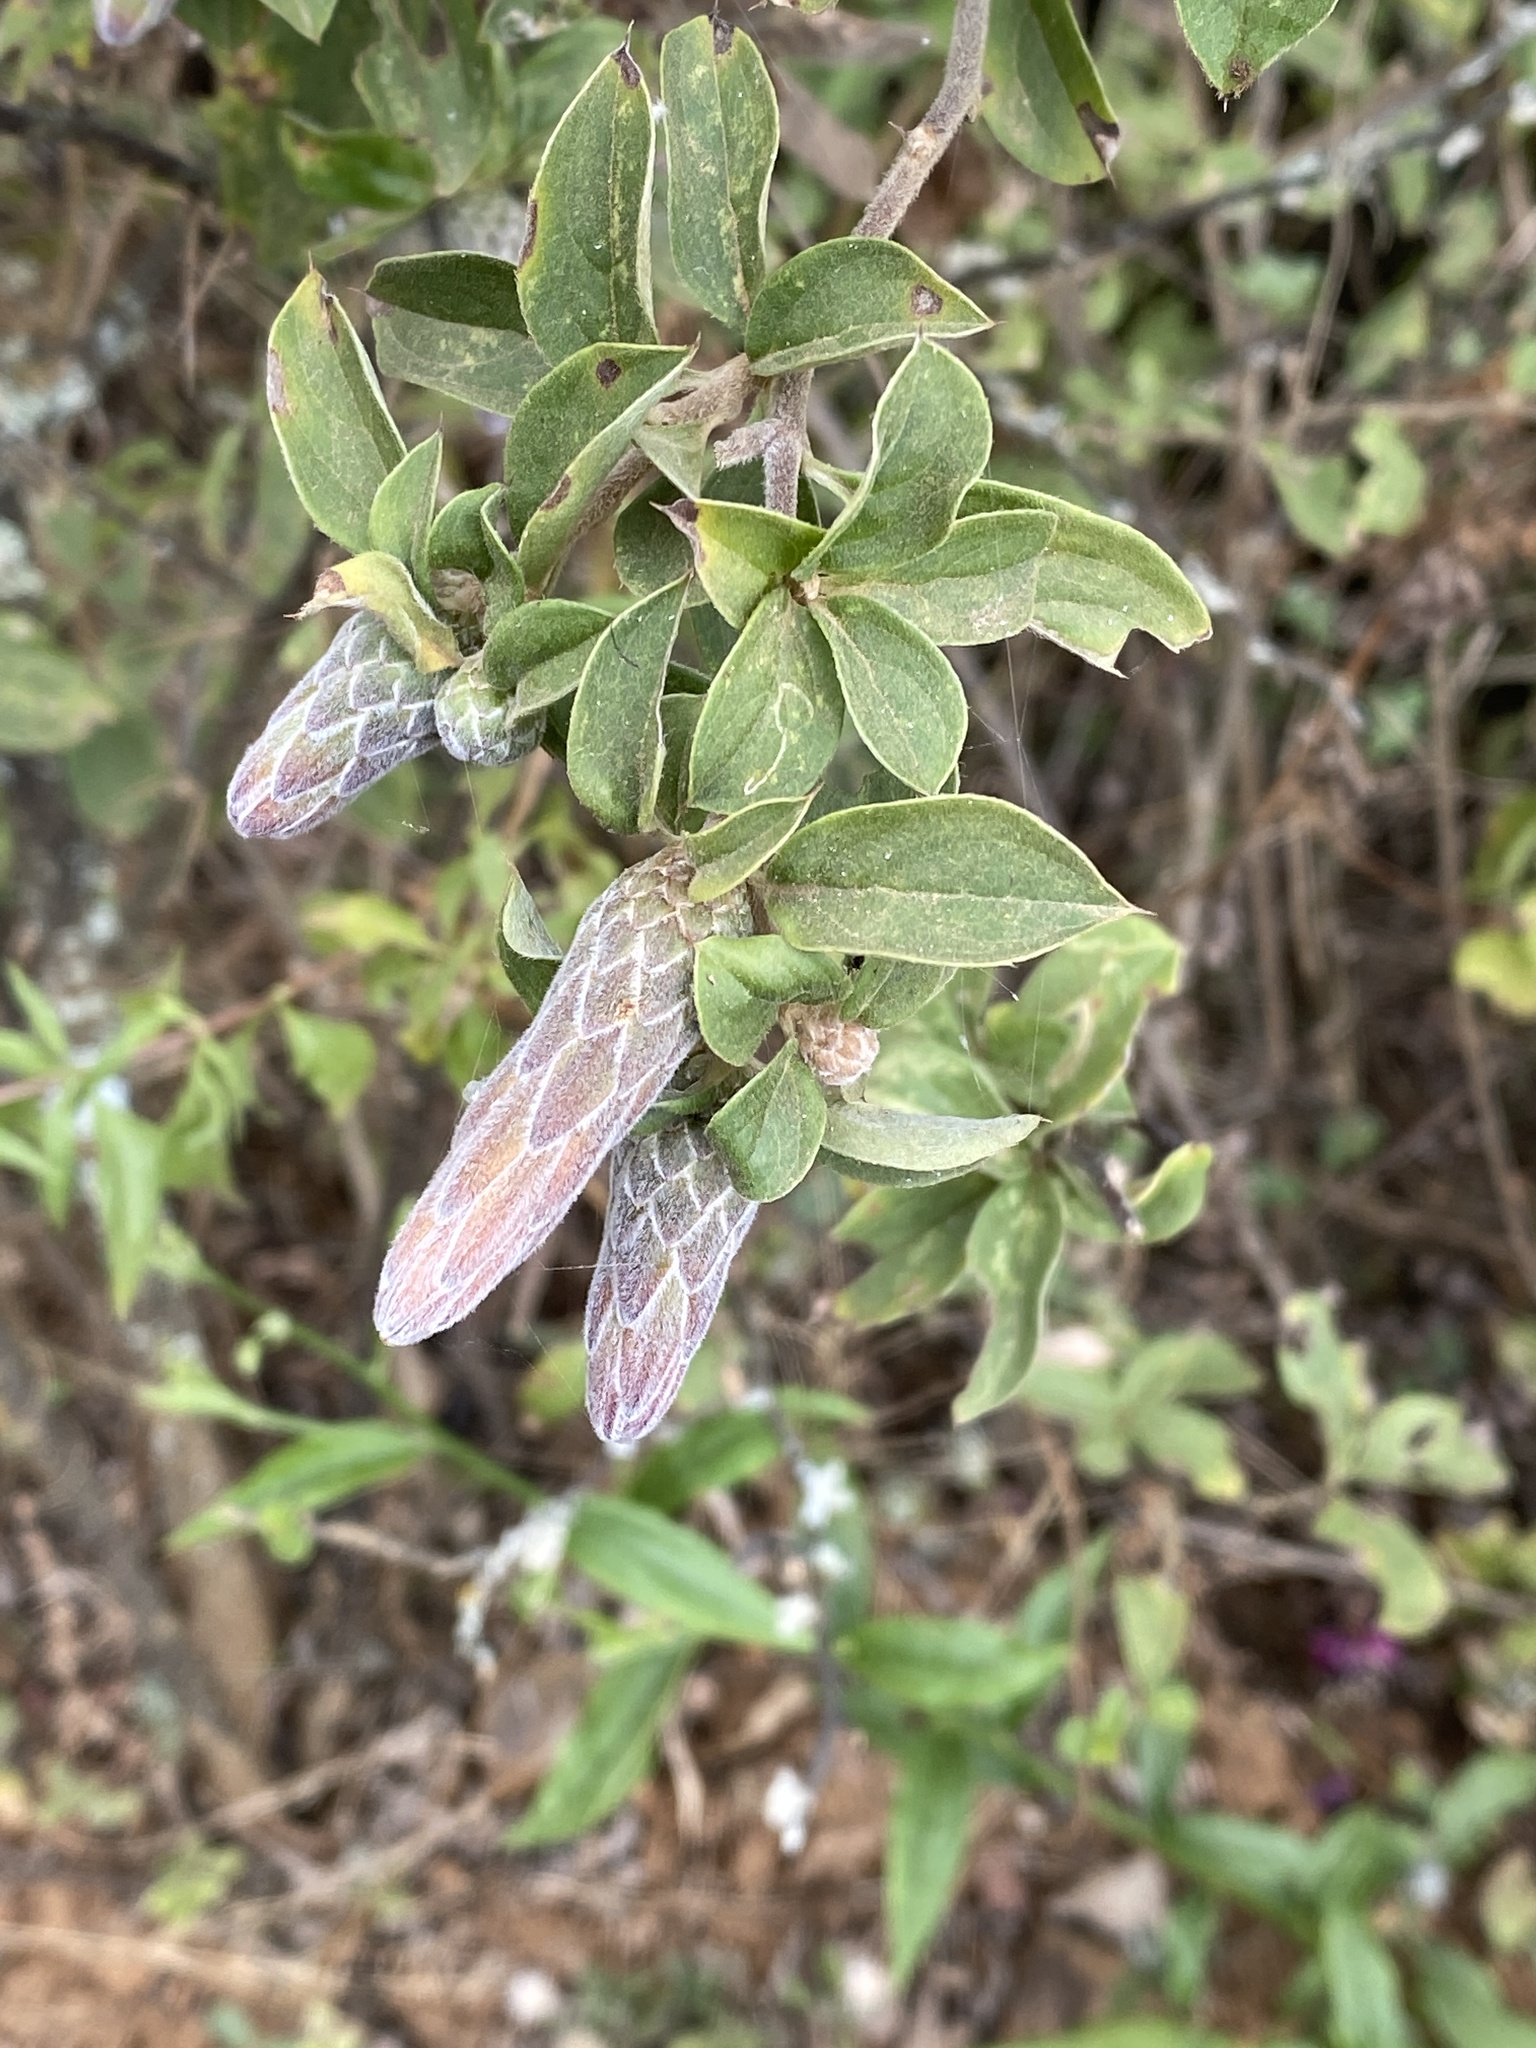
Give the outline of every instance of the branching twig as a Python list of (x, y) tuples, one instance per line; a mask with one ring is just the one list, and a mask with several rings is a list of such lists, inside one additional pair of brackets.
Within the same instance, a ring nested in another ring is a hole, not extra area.
[(211, 169), (181, 157), (133, 133), (113, 127), (83, 110), (54, 108), (0, 101), (0, 133), (32, 140), (93, 145), (142, 170), (199, 197), (212, 197), (216, 190), (217, 178)]

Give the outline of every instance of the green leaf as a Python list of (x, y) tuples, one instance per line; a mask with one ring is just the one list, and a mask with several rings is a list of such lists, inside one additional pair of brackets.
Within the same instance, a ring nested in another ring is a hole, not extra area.
[(290, 110), (282, 113), (279, 130), (282, 149), (299, 187), (331, 209), (358, 208), (395, 215), (416, 213), (431, 203), (436, 193), (436, 167), (430, 153), (407, 141), (369, 129), (335, 130), (309, 121)]
[(1297, 1293), (1285, 1301), (1277, 1360), (1281, 1383), (1289, 1398), (1317, 1414), (1328, 1455), (1329, 1477), (1339, 1476), (1345, 1467), (1354, 1438), (1376, 1406), (1363, 1344), (1341, 1340), (1329, 1300), (1321, 1293)]
[(1489, 1750), (1473, 1756), (1435, 1792), (1428, 1818), (1441, 1852), (1455, 1868), (1473, 1861), (1490, 1845), (1507, 1820), (1536, 1802), (1536, 1755), (1526, 1752)]
[(726, 1160), (733, 1184), (742, 1195), (758, 1203), (778, 1199), (796, 1187), (814, 1163), (826, 1126), (827, 1106), (823, 1091), (793, 1045), (786, 1043), (772, 1061), (717, 1111), (707, 1128)]
[(1409, 2048), (1413, 2038), (1403, 2003), (1399, 1972), (1389, 1949), (1365, 1919), (1358, 1914), (1334, 1910), (1323, 1914), (1318, 1943), (1318, 1960), (1331, 2011), (1331, 2038), (1337, 2048)]
[(514, 869), (502, 907), (497, 930), (498, 955), (505, 975), (532, 1012), (537, 1012), (563, 956), (520, 875)]
[(994, 1184), (975, 1175), (917, 1189), (874, 1187), (844, 1219), (837, 1234), (842, 1235), (867, 1204), (888, 1198), (913, 1200), (930, 1195), (935, 1198), (959, 1191), (955, 1209), (933, 1211), (924, 1225), (838, 1294), (834, 1307), (839, 1315), (861, 1327), (879, 1326), (921, 1312), (938, 1301), (958, 1283), (965, 1270), (968, 1235), (976, 1212)]
[(398, 4), (376, 4), (374, 10), (384, 31), (381, 40), (363, 54), (352, 71), (355, 85), (379, 130), (413, 138), (428, 150), (436, 163), (439, 193), (446, 197), (465, 183), (485, 150), (494, 113), (495, 81), (490, 51), (480, 39), (476, 0), (415, 0), (409, 24)]
[(336, 9), (337, 0), (262, 0), (265, 6), (312, 42), (320, 42)]
[(1177, 1669), (1190, 1619), (1190, 1604), (1185, 1596), (1161, 1574), (1121, 1574), (1112, 1583), (1112, 1605), (1121, 1657), (1128, 1677), (1144, 1697), (1155, 1691)]
[(985, 467), (991, 449), (991, 420), (986, 396), (974, 374), (949, 351), (920, 338), (889, 381), (875, 410), (870, 465), (806, 569), (844, 578), (896, 577), (894, 573), (939, 545), (949, 533), (960, 504)]
[(1022, 1711), (1042, 1698), (1063, 1672), (1068, 1657), (1065, 1645), (1031, 1646), (986, 1621), (909, 1615), (866, 1620), (839, 1640), (837, 1652), (855, 1675), (905, 1703), (935, 1713), (961, 1708)]
[(801, 798), (769, 800), (743, 809), (714, 826), (684, 836), (685, 849), (696, 870), (688, 890), (691, 901), (714, 901), (757, 872), (798, 827), (814, 797), (814, 790)]
[(837, 957), (802, 952), (774, 934), (736, 938), (715, 935), (704, 939), (695, 950), (693, 984), (700, 1031), (708, 1047), (730, 1065), (746, 1065), (777, 1018), (780, 1005), (797, 1000), (838, 1001), (847, 988), (847, 977)]
[(880, 955), (947, 965), (990, 965), (1032, 957), (1095, 925), (1124, 914), (1128, 906), (1075, 847), (1031, 814), (994, 798), (963, 794), (849, 808), (801, 827), (767, 866), (765, 900), (770, 920), (791, 942), (808, 948)]
[(167, 1546), (176, 1551), (237, 1531), (275, 1510), (292, 1517), (316, 1512), (402, 1476), (431, 1454), (430, 1440), (418, 1429), (380, 1419), (314, 1424), (306, 1435), (270, 1454), (241, 1479), (171, 1533)]
[[(1058, 523), (1053, 513), (1005, 512), (965, 517), (935, 547), (905, 562), (889, 582), (875, 578), (857, 584), (864, 594), (880, 600), (939, 646), (974, 645), (1004, 640), (1028, 628), (1036, 616), (1040, 559)], [(823, 580), (822, 595), (830, 598), (842, 583), (830, 575)]]
[(1179, 1816), (1163, 1823), (1157, 1831), (1156, 1846), (1173, 1866), (1217, 1893), (1234, 1897), (1263, 1913), (1289, 1919), (1312, 1905), (1320, 1873), (1317, 1841), (1291, 1829), (1226, 1813), (1204, 1813)]
[(962, 1872), (974, 1794), (966, 1741), (954, 1735), (938, 1732), (920, 1736), (905, 1744), (891, 1810), (884, 1873), (884, 1908), (892, 1972), (898, 1986), (906, 1982), (950, 1906)]
[(690, 545), (694, 569), (711, 603), (731, 625), (742, 628), (770, 588), (786, 579), (823, 537), (820, 528), (759, 507), (722, 500), (684, 500), (663, 509)]
[(806, 1638), (781, 1630), (774, 1597), (743, 1574), (715, 1544), (646, 1505), (605, 1495), (589, 1495), (582, 1500), (571, 1528), (566, 1554), (572, 1564), (609, 1592), (702, 1636), (796, 1649), (806, 1648)]
[(369, 550), (322, 571), (313, 596), (300, 611), (301, 618), (331, 608), (366, 611), (378, 619), (393, 640), (403, 648), (423, 674), (434, 674), (459, 664), (460, 654), (453, 633), (426, 604), (403, 564), (392, 555)]
[(820, 242), (794, 256), (769, 278), (755, 298), (746, 333), (746, 351), (758, 376), (775, 376), (903, 345), (918, 335), (948, 340), (977, 332), (992, 324), (985, 313), (903, 246), (887, 240), (850, 237)]
[(1263, 69), (1331, 15), (1336, 0), (1179, 0), (1178, 12), (1185, 36), (1212, 86), (1223, 96), (1234, 97), (1248, 90)]
[(318, 1096), (335, 1119), (343, 1119), (357, 1103), (372, 1078), (378, 1057), (373, 1035), (361, 1023), (321, 1015), (284, 1004), (278, 1013), (294, 1073)]
[(904, 784), (927, 795), (938, 794), (955, 770), (969, 718), (962, 684), (947, 660), (924, 634), (874, 598), (851, 594), (816, 601), (810, 613), (829, 644), (846, 707), (869, 752)]
[(980, 103), (989, 127), (1006, 149), (1033, 172), (1057, 184), (1076, 185), (1098, 181), (1106, 175), (1120, 144), (1120, 129), (1069, 0), (994, 0), (989, 26), (986, 69), (993, 90)]
[(20, 611), (0, 611), (0, 754), (19, 755), (65, 751), (119, 715), (119, 707), (111, 693), (98, 686), (82, 663), (58, 647), (37, 620)]
[(316, 894), (304, 904), (303, 920), (306, 937), (326, 949), (343, 948), (368, 957), (393, 949), (424, 958), (434, 958), (440, 949), (419, 918), (387, 898), (365, 890)]
[(1149, 1244), (1165, 1242), (1189, 1227), (1202, 1212), (1213, 1153), (1210, 1144), (1188, 1142), (1167, 1155), (1150, 1177), (1132, 1184), (1126, 1192), (1142, 1228), (1142, 1242)]
[(984, 1044), (1008, 1094), (1056, 1122), (1069, 1121), (1094, 1109), (1125, 1070), (1133, 1038), (1153, 997), (1175, 991), (1183, 950), (1159, 924), (1149, 918), (1131, 917), (1083, 933), (1058, 949), (1034, 969), (1015, 1000), (990, 1007), (984, 1019)]
[(288, 300), (271, 328), (267, 360), (267, 399), (272, 420), (296, 494), (320, 530), (354, 553), (368, 549), (368, 515), (380, 487), (407, 451), (388, 413), (371, 366), (346, 315), (318, 272), (311, 270)]
[(395, 557), (409, 569), (417, 586), (426, 588), (430, 571), (427, 550), (428, 537), (435, 519), (442, 457), (442, 436), (440, 430), (411, 450), (383, 482), (369, 512), (369, 538), (371, 548)]
[(1356, 489), (1351, 523), (1356, 533), (1401, 537), (1418, 525), (1423, 515), (1429, 488), (1429, 472), (1396, 421), (1385, 411), (1373, 410), (1362, 415), (1351, 435), (1351, 447), (1367, 462), (1367, 470)]
[(714, 679), (695, 734), (690, 766), (689, 802), (699, 810), (732, 814), (760, 801), (806, 797), (818, 782), (839, 741), (843, 720), (843, 706), (830, 648), (804, 608), (785, 589), (776, 589), (757, 607)]
[(897, 1025), (918, 1013), (952, 978), (953, 969), (866, 954), (853, 982), (852, 990), (841, 1011), (844, 1017), (882, 1031)]
[(1235, 1455), (1231, 1433), (1222, 1420), (1181, 1401), (1156, 1402), (1138, 1411), (1122, 1398), (1126, 1436), (1152, 1463), (1186, 1476), (1200, 1498), (1223, 1502), (1239, 1501), (1246, 1494), (1246, 1479)]
[(630, 1498), (666, 1514), (673, 1514), (703, 1493), (717, 1487), (729, 1488), (755, 1476), (782, 1456), (783, 1446), (771, 1418), (757, 1410), (738, 1409), (703, 1417), (689, 1424), (673, 1442), (650, 1452), (637, 1466), (626, 1490)]
[(377, 264), (367, 286), (368, 297), (382, 306), (411, 312), (439, 322), (527, 335), (520, 304), (515, 266), (499, 258), (469, 250), (390, 257)]
[(1261, 442), (1259, 451), (1289, 521), (1299, 536), (1321, 552), (1336, 557), (1345, 554), (1351, 545), (1351, 514), (1355, 493), (1355, 477), (1345, 456), (1310, 457), (1279, 441)]
[(1068, 501), (1023, 488), (983, 481), (970, 490), (961, 507), (962, 517), (1014, 509), (1054, 513), (1058, 524), (1039, 562), (1034, 616), (1029, 629), (1097, 665), (1111, 670), (1131, 630), (1143, 630), (1176, 652), (1211, 635), (1210, 615), (1192, 585), (1163, 550), (1127, 524), (1087, 511)]
[(686, 293), (737, 337), (743, 332), (750, 303), (762, 281), (769, 184), (779, 142), (778, 106), (768, 71), (751, 37), (718, 16), (700, 15), (667, 33), (661, 47), (661, 92), (666, 115), (668, 169), (667, 214), (672, 261)]
[[(637, 596), (647, 596), (660, 587), (692, 572), (695, 558), (687, 540), (672, 519), (670, 505), (675, 487), (664, 475), (656, 479), (618, 514), (613, 531), (614, 564), (621, 584)], [(694, 592), (694, 602), (703, 593)]]
[(620, 1805), (649, 1770), (657, 1732), (677, 1693), (697, 1646), (687, 1640), (633, 1650), (603, 1671), (589, 1691), (576, 1724), (566, 1738), (526, 1813), (509, 1833), (508, 1846), (521, 1849), (561, 1841), (584, 1833)]
[(582, 674), (571, 715), (566, 757), (573, 794), (612, 832), (631, 833), (652, 830), (662, 767), (662, 730), (659, 709), (687, 586), (687, 577), (666, 586), (616, 616), (595, 643)]
[(1391, 1400), (1370, 1419), (1355, 1455), (1351, 1458), (1349, 1476), (1359, 1483), (1462, 1496), (1504, 1492), (1510, 1482), (1510, 1469), (1498, 1452), (1471, 1431), (1459, 1402), (1447, 1397), (1412, 1392)]
[(307, 1419), (242, 1398), (217, 1378), (198, 1346), (189, 1340), (168, 1343), (158, 1358), (162, 1376), (157, 1382), (137, 1390), (138, 1404), (157, 1413), (191, 1416), (222, 1422), (247, 1430), (277, 1434), (304, 1434), (312, 1426)]
[(554, 364), (592, 344), (655, 342), (651, 287), (650, 222), (655, 132), (650, 97), (627, 43), (600, 64), (552, 132), (530, 194), (526, 236), (519, 268), (519, 293), (528, 329), (545, 356)]
[(1386, 1633), (1407, 1639), (1430, 1633), (1444, 1618), (1452, 1604), (1445, 1578), (1432, 1552), (1400, 1518), (1387, 1512), (1367, 1509), (1344, 1497), (1333, 1500), (1314, 1521), (1313, 1532), (1320, 1539), (1349, 1550), (1383, 1596), (1378, 1624)]
[(159, 1128), (125, 1109), (98, 1099), (92, 1112), (96, 1165), (96, 1197), (114, 1312), (120, 1318), (127, 1316), (150, 1265), (160, 1221), (163, 1136)]
[(483, 657), (483, 673), (498, 690), (513, 697), (514, 716), (523, 719), (575, 692), (593, 647), (609, 625), (611, 615), (595, 607), (557, 599), (546, 599), (517, 607), (501, 619), (488, 636)]
[(526, 330), (517, 296), (516, 271), (505, 261), (471, 252), (449, 252), (390, 258), (376, 266), (368, 286), (374, 341), (382, 371), (509, 418), (549, 366)]
[(824, 1144), (841, 1171), (876, 1183), (899, 1174), (896, 1185), (908, 1184), (906, 1176), (916, 1176), (915, 1184), (955, 1176), (1021, 1141), (1037, 1127), (1039, 1119), (1025, 1115), (986, 1119), (910, 1113), (869, 1102), (830, 1102)]
[(689, 350), (600, 343), (571, 355), (534, 386), (512, 420), (505, 446), (506, 503), (514, 532), (519, 532), (518, 558), (529, 587), (537, 587), (557, 563), (587, 503), (617, 461), (648, 411), (676, 385), (688, 360)]
[(1448, 1944), (1420, 1941), (1413, 1946), (1412, 1967), (1416, 2006), (1442, 2048), (1536, 2048), (1536, 2023), (1516, 2015), (1505, 2003), (1495, 1975), (1463, 1951)]
[(1028, 1177), (1001, 1185), (982, 1207), (972, 1227), (967, 1246), (967, 1267), (988, 1294), (991, 1312), (986, 1338), (966, 1385), (953, 1405), (955, 1422), (972, 1421), (1018, 1395), (1035, 1360), (1043, 1327), (1047, 1299), (1064, 1243), (1064, 1220), (1054, 1178), (1034, 1171)]

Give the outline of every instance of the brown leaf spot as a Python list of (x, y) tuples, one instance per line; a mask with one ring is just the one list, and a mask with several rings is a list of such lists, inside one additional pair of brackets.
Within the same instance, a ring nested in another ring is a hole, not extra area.
[(1110, 168), (1121, 146), (1121, 132), (1117, 123), (1105, 120), (1089, 102), (1083, 102), (1076, 107), (1077, 119), (1107, 172)]
[(1234, 52), (1229, 58), (1225, 67), (1226, 75), (1234, 93), (1241, 94), (1252, 82), (1255, 74), (1251, 62), (1240, 53)]
[(627, 42), (613, 53), (613, 60), (618, 68), (623, 85), (628, 89), (634, 89), (642, 85), (642, 74), (630, 51)]
[(943, 298), (926, 283), (917, 283), (911, 290), (909, 301), (912, 317), (917, 320), (931, 319), (939, 315), (943, 307)]
[(334, 344), (337, 339), (337, 330), (335, 318), (336, 298), (322, 278), (319, 290), (319, 300), (329, 339)]
[(567, 471), (539, 507), (539, 511), (551, 511), (559, 507), (570, 493), (572, 486), (572, 479)]
[(336, 568), (326, 568), (318, 577), (314, 593), (314, 600), (329, 599), (348, 595), (346, 583)]
[(595, 366), (595, 376), (601, 388), (608, 391), (622, 375), (622, 365), (612, 358), (601, 358)]
[(527, 263), (533, 252), (537, 232), (538, 218), (538, 201), (530, 196), (527, 205), (524, 234), (517, 261), (520, 268)]
[(721, 18), (717, 13), (711, 16), (714, 55), (719, 59), (728, 55), (732, 47), (735, 31), (732, 25)]
[(268, 348), (266, 364), (266, 395), (270, 412), (276, 417), (292, 417), (293, 409), (287, 394), (285, 377), (281, 360), (276, 350)]

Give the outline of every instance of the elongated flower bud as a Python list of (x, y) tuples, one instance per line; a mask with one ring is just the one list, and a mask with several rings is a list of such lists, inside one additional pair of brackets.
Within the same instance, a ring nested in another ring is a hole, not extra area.
[(523, 757), (536, 745), (543, 731), (543, 714), (514, 722), (510, 716), (511, 699), (491, 684), (476, 661), (470, 661), (445, 681), (437, 693), (434, 705), (436, 729), (444, 749), (457, 759), (478, 766), (505, 766)]
[(432, 703), (438, 679), (421, 673), (375, 618), (360, 612), (344, 624), (323, 656), (289, 692), (243, 758), (230, 785), (227, 802), (230, 821), (241, 836), (288, 838), (323, 824), (391, 769), (429, 750), (438, 741)]
[(699, 906), (687, 897), (692, 866), (672, 847), (625, 871), (587, 910), (531, 1026), (476, 1094), (455, 1132), (448, 1152), (385, 1257), (375, 1308), (375, 1323), (386, 1344), (413, 1343), (458, 1321), (547, 1238), (601, 1161), (653, 1103), (698, 1037), (692, 994), (693, 949), (706, 935), (748, 933), (751, 913), (742, 892)]
[(614, 1152), (606, 1225), (586, 1307), (587, 1406), (596, 1434), (607, 1443), (631, 1443), (648, 1434), (667, 1413), (714, 1316), (732, 1259), (751, 1226), (759, 1205), (742, 1197), (732, 1185), (723, 1157), (702, 1122), (683, 1119), (643, 1138), (624, 1140)]

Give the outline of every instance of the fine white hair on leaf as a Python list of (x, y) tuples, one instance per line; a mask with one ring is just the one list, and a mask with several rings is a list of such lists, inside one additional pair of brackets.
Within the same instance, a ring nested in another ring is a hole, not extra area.
[(445, 1157), (396, 1237), (384, 1262), (374, 1313), (379, 1334), (391, 1346), (416, 1342), (459, 1321), (548, 1237), (611, 1149), (651, 1106), (698, 1038), (691, 986), (694, 948), (712, 932), (739, 935), (750, 928), (750, 909), (741, 891), (704, 906), (689, 900), (692, 865), (674, 846), (628, 869), (589, 907), (530, 1027), (464, 1110)]
[(758, 1207), (733, 1187), (724, 1159), (703, 1123), (683, 1119), (643, 1138), (627, 1140), (615, 1153), (603, 1239), (586, 1307), (587, 1408), (598, 1437), (610, 1443), (632, 1443), (655, 1428), (670, 1407), (717, 1308), (731, 1261), (750, 1227)]

